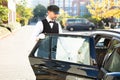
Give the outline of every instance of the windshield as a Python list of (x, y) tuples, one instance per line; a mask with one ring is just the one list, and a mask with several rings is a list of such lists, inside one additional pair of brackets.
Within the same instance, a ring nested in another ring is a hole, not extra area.
[(57, 36), (53, 35), (55, 36), (46, 36), (46, 38), (45, 39), (40, 41), (39, 43), (39, 47), (36, 50), (34, 56), (37, 57), (45, 59), (49, 59), (62, 61), (76, 63), (85, 64), (90, 65), (90, 58), (89, 43), (89, 37), (72, 36)]

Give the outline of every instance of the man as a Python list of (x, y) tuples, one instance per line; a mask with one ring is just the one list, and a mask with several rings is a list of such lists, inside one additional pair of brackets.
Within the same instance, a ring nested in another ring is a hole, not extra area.
[(36, 40), (40, 40), (38, 39), (43, 38), (45, 37), (44, 33), (62, 33), (62, 29), (59, 23), (55, 21), (58, 16), (59, 12), (59, 7), (55, 5), (52, 5), (48, 6), (47, 10), (48, 10), (46, 19), (42, 20), (43, 21), (38, 21), (36, 25), (35, 31), (34, 32), (34, 36)]

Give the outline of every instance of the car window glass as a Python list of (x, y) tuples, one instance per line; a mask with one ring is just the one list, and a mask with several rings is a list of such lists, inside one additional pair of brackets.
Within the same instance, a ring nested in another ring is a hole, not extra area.
[(101, 47), (108, 48), (110, 43), (110, 39), (102, 37), (103, 38), (100, 38), (96, 45), (96, 47)]
[(113, 50), (116, 44), (117, 45), (119, 42), (120, 44), (120, 41), (119, 41), (115, 39), (113, 39), (111, 43), (110, 48), (109, 48), (107, 53), (112, 53)]
[(67, 23), (71, 24), (69, 23), (75, 23), (75, 20), (73, 19), (68, 19), (70, 20), (67, 20)]
[(87, 23), (87, 20), (86, 19), (82, 19), (82, 23)]
[(56, 60), (60, 60), (70, 62), (77, 63), (90, 64), (90, 59), (89, 56), (90, 58), (89, 51), (89, 39), (85, 38), (77, 37), (79, 38), (70, 37), (64, 38), (66, 37), (59, 37), (58, 40), (57, 49)]
[(82, 20), (81, 19), (77, 19), (76, 18), (75, 23), (82, 23)]
[(44, 41), (43, 39), (40, 43), (38, 48), (35, 53), (35, 57), (45, 58), (46, 59), (50, 59), (62, 61), (75, 63), (79, 63), (86, 64), (90, 65), (90, 58), (89, 43), (89, 37), (80, 37), (64, 36), (55, 36), (49, 37), (49, 36), (44, 39)]
[(67, 23), (71, 24), (70, 23), (72, 24), (73, 23), (88, 23), (88, 20), (84, 19), (68, 19), (67, 22)]
[(115, 45), (119, 44), (120, 42), (120, 41), (116, 39), (112, 39), (111, 44), (110, 42), (110, 47), (108, 48), (107, 53), (105, 56), (104, 60), (103, 65), (105, 64), (109, 57), (112, 53), (114, 51)]
[(116, 49), (115, 49), (113, 53), (112, 53), (110, 57), (106, 63), (104, 67), (105, 67), (106, 70), (113, 72), (119, 72), (120, 70), (120, 47)]
[(103, 47), (104, 46), (104, 42), (105, 38), (101, 38), (96, 45), (96, 47)]
[(39, 57), (47, 59), (49, 58), (49, 55), (50, 51), (49, 53), (50, 49), (50, 45), (49, 47), (50, 43), (50, 37), (46, 36), (48, 37), (45, 37), (45, 39), (43, 39), (39, 42), (39, 46), (35, 52), (34, 55), (35, 57)]

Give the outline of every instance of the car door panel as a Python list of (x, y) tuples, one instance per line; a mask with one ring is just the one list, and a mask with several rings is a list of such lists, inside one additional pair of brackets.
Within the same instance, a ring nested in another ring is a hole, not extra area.
[[(77, 55), (83, 54), (88, 53), (85, 55), (91, 56), (91, 52), (89, 52), (89, 49), (90, 44), (88, 44), (89, 40), (91, 40), (91, 39), (86, 37), (85, 39), (77, 37), (74, 38), (73, 36), (71, 39), (71, 37), (67, 35), (65, 39), (64, 36), (60, 37), (59, 36), (60, 41), (59, 39), (58, 41), (58, 37), (50, 38), (46, 38), (46, 40), (44, 40), (37, 42), (40, 44), (36, 44), (35, 48), (34, 48), (29, 56), (30, 63), (32, 67), (37, 79), (42, 79), (51, 78), (51, 80), (75, 80), (75, 78), (78, 78), (80, 80), (92, 80), (96, 79), (97, 73), (98, 75), (98, 71), (97, 67), (90, 65), (92, 64), (85, 61), (82, 62), (84, 63), (80, 63), (80, 60), (82, 60), (80, 56), (76, 59), (72, 59), (75, 58), (72, 56), (76, 56), (76, 54), (72, 55), (71, 54), (66, 52), (67, 50), (71, 52), (77, 52), (70, 49), (75, 49), (74, 46), (76, 46), (77, 50), (78, 50)], [(37, 49), (40, 49), (40, 51), (44, 50), (47, 52), (40, 52), (40, 53), (47, 53), (45, 57), (45, 55), (37, 55), (36, 52), (39, 52)], [(69, 41), (67, 40), (71, 41), (71, 44), (65, 44), (65, 43)], [(78, 44), (79, 41), (82, 42), (81, 44), (77, 45), (74, 44)], [(67, 49), (66, 46), (65, 49), (62, 49), (64, 45), (65, 46), (67, 45)], [(83, 44), (82, 48), (79, 48), (79, 45), (80, 47), (82, 43)], [(61, 55), (65, 56), (67, 56), (63, 58), (59, 56), (61, 56)], [(85, 49), (88, 50), (87, 52), (84, 51)], [(57, 56), (57, 54), (59, 58), (53, 56)], [(61, 41), (65, 41), (63, 42), (61, 44)], [(56, 43), (60, 43), (58, 44), (56, 46)], [(84, 55), (80, 55), (84, 57), (85, 57)], [(43, 45), (41, 48), (40, 45)], [(56, 49), (59, 48), (59, 50)], [(70, 47), (73, 46), (72, 48)], [(65, 55), (70, 55), (68, 56)], [(60, 79), (55, 79), (58, 78)], [(87, 46), (89, 47), (86, 47)]]
[(95, 67), (83, 65), (79, 65), (73, 64), (66, 62), (57, 61), (49, 60), (40, 59), (38, 58), (39, 59), (34, 58), (30, 58), (30, 61), (32, 65), (32, 67), (36, 75), (41, 75), (39, 74), (44, 75), (50, 73), (57, 74), (61, 75), (60, 74), (64, 75), (63, 74), (67, 76), (69, 75), (73, 76), (77, 76), (82, 77), (88, 79), (86, 78), (91, 79), (95, 79), (97, 75), (98, 69)]

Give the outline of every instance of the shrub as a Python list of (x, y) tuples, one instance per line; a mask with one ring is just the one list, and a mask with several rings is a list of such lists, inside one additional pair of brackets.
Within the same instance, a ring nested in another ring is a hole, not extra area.
[(7, 25), (12, 31), (20, 28), (21, 27), (20, 23), (16, 22), (12, 22)]
[(0, 38), (5, 35), (11, 32), (6, 28), (0, 26)]

